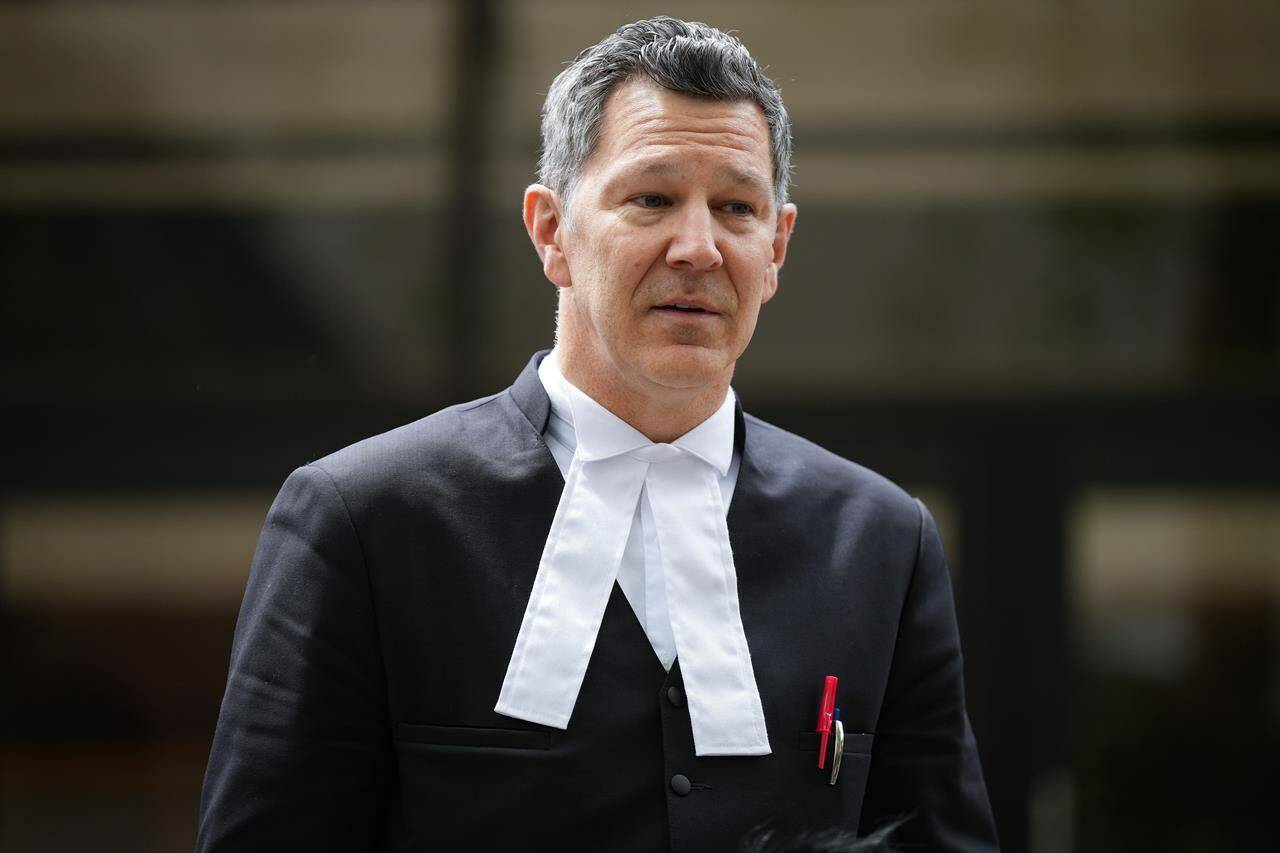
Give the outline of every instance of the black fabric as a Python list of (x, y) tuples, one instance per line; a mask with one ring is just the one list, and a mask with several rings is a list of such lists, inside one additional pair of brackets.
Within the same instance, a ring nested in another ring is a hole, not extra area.
[[(668, 689), (682, 686), (679, 663), (664, 671), (623, 593), (615, 584), (572, 718), (564, 731), (505, 717), (493, 711), (564, 481), (541, 435), (550, 406), (536, 374), (539, 352), (510, 389), (364, 441), (293, 472), (271, 508), (255, 557), (232, 649), (229, 678), (205, 780), (197, 844), (198, 850), (417, 851), (482, 850), (733, 851), (753, 826), (870, 829), (909, 814), (894, 841), (939, 850), (995, 850), (994, 831), (977, 753), (963, 706), (961, 662), (949, 581), (936, 528), (923, 506), (882, 477), (739, 411), (736, 434), (743, 460), (728, 519), (746, 631), (773, 752), (761, 757), (695, 757), (687, 708), (670, 703)], [(823, 677), (840, 677), (839, 701), (848, 734), (838, 785), (816, 767), (814, 728)], [(691, 782), (683, 797), (671, 788), (677, 774)]]

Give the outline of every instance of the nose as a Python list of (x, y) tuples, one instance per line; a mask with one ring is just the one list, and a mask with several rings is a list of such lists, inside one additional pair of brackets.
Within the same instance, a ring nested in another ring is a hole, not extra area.
[(715, 270), (722, 265), (723, 259), (716, 243), (716, 225), (711, 211), (702, 205), (690, 205), (689, 209), (675, 223), (676, 231), (669, 245), (666, 258), (668, 265), (674, 268), (697, 272)]

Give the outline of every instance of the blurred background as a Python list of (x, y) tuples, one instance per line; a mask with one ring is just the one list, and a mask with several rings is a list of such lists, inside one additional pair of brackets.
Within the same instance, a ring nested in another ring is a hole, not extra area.
[(1271, 0), (1009, 0), (904, 0), (650, 3), (571, 0), (392, 2), (0, 2), (0, 419), (8, 436), (0, 449), (0, 848), (6, 851), (178, 851), (192, 848), (200, 783), (226, 674), (231, 634), (258, 531), (273, 494), (292, 468), (364, 436), (506, 386), (552, 334), (554, 301), (519, 222), (519, 195), (534, 177), (540, 100), (564, 62), (623, 22), (662, 11), (736, 30), (780, 85), (795, 124), (798, 227), (784, 273), (734, 384), (749, 409), (903, 482), (935, 509), (948, 544), (965, 647), (968, 700), (1004, 845), (1010, 852), (1268, 850), (1280, 745), (1280, 117), (1280, 7)]

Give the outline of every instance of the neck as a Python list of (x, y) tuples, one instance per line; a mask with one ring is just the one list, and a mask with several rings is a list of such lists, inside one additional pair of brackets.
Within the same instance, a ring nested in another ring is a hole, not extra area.
[(671, 443), (712, 416), (724, 402), (732, 376), (732, 365), (723, 380), (708, 385), (689, 388), (673, 388), (642, 379), (629, 381), (610, 369), (592, 354), (583, 352), (562, 340), (557, 346), (561, 370), (567, 380), (613, 414), (656, 443)]

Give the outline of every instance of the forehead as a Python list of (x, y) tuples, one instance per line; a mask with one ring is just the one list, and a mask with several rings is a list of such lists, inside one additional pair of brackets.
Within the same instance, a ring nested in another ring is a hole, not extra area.
[(750, 173), (771, 187), (772, 157), (768, 125), (759, 106), (750, 100), (728, 102), (692, 97), (667, 90), (647, 81), (635, 80), (618, 84), (607, 99), (597, 144), (585, 171), (609, 173), (646, 164), (653, 170), (675, 172), (709, 163), (722, 169)]

